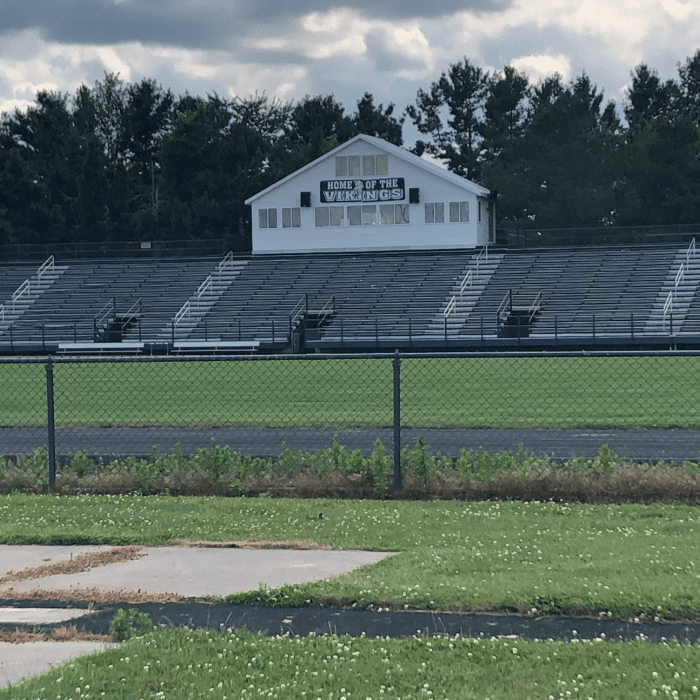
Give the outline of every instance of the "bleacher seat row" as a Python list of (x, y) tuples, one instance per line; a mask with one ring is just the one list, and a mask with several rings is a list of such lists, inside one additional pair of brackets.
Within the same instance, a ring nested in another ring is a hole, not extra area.
[[(41, 351), (147, 351), (157, 346), (173, 352), (279, 350), (294, 346), (294, 334), (300, 334), (306, 349), (355, 349), (494, 345), (512, 335), (532, 345), (556, 342), (635, 338), (639, 339), (700, 338), (700, 263), (684, 244), (625, 247), (608, 246), (518, 250), (478, 250), (349, 254), (268, 255), (216, 258), (139, 260), (121, 259), (58, 262), (32, 287), (37, 264), (0, 264), (0, 352)], [(504, 317), (530, 308), (536, 298), (540, 302), (533, 313), (523, 313), (524, 330), (504, 334)], [(28, 279), (31, 292), (17, 301), (17, 291)], [(320, 319), (317, 308), (325, 304), (326, 311)]]

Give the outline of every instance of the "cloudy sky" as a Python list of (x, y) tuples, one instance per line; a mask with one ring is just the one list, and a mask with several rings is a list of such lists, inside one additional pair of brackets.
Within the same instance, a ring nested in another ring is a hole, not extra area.
[(528, 74), (533, 82), (558, 71), (566, 80), (586, 72), (608, 97), (621, 106), (632, 68), (644, 61), (665, 79), (677, 76), (677, 65), (700, 48), (700, 2), (694, 0), (368, 0), (331, 5), (311, 0), (7, 0), (0, 0), (0, 112), (28, 106), (40, 89), (73, 93), (81, 83), (91, 86), (107, 72), (117, 72), (127, 82), (150, 77), (177, 93), (205, 94), (213, 92), (229, 97), (265, 93), (285, 101), (316, 94), (334, 94), (350, 114), (364, 91), (372, 92), (376, 103), (395, 103), (400, 111), (415, 99), (417, 88), (428, 88), (449, 66), (465, 57), (490, 72), (511, 64)]

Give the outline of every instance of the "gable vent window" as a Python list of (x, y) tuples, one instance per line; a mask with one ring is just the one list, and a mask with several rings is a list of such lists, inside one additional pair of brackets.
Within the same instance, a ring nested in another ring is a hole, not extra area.
[(387, 154), (376, 154), (378, 155), (352, 156), (337, 156), (335, 159), (335, 177), (383, 176), (388, 175), (388, 159)]

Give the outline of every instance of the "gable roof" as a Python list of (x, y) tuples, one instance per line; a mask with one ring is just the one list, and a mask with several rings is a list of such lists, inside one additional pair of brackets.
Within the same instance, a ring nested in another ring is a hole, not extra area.
[(352, 144), (358, 141), (363, 141), (370, 145), (409, 163), (417, 166), (449, 182), (465, 189), (479, 196), (488, 196), (489, 190), (484, 187), (453, 173), (426, 159), (420, 157), (404, 149), (382, 139), (364, 134), (359, 134), (297, 170), (270, 186), (245, 200), (245, 204), (249, 204), (300, 174), (314, 167), (318, 164), (337, 155)]

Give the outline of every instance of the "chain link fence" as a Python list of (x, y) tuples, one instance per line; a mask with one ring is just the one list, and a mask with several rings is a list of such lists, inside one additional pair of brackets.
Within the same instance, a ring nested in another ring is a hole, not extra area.
[(588, 452), (595, 454), (607, 443), (631, 459), (697, 459), (700, 448), (700, 353), (426, 354), (396, 354), (336, 356), (134, 357), (60, 357), (0, 358), (0, 465), (8, 488), (9, 471), (16, 475), (29, 471), (53, 485), (57, 478), (117, 469), (116, 464), (152, 475), (168, 459), (183, 471), (197, 457), (216, 475), (216, 460), (245, 459), (251, 474), (264, 459), (293, 470), (296, 452), (321, 452), (337, 462), (341, 450), (348, 470), (362, 458), (380, 464), (397, 487), (401, 481), (402, 452), (421, 444), (445, 459), (457, 459), (464, 449), (517, 452), (519, 444), (533, 452), (564, 459)]

